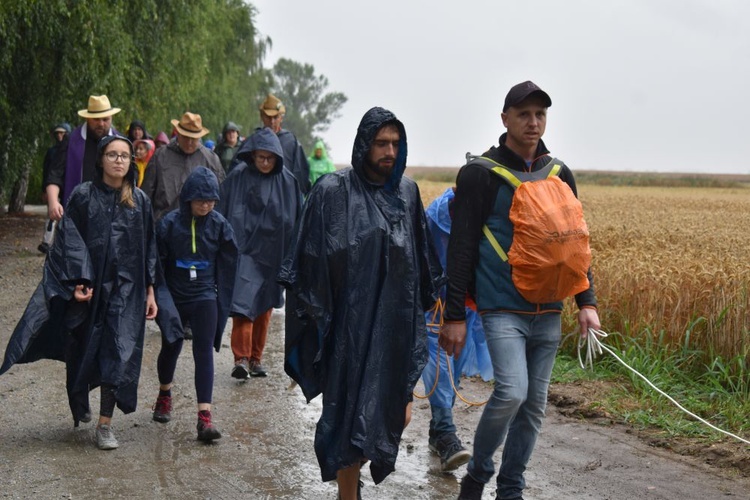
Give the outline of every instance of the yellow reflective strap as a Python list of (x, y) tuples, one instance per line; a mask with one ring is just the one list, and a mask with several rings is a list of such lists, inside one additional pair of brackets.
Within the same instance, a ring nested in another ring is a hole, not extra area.
[(558, 174), (562, 167), (560, 164), (554, 164), (551, 169), (547, 177), (548, 178), (553, 176), (558, 175)]
[(508, 258), (505, 252), (499, 243), (490, 230), (487, 225), (484, 225), (482, 229), (483, 233), (487, 238), (493, 248), (499, 256), (503, 262), (507, 262)]
[(523, 183), (506, 168), (501, 166), (497, 166), (491, 170), (505, 179), (515, 187), (513, 188), (517, 188)]

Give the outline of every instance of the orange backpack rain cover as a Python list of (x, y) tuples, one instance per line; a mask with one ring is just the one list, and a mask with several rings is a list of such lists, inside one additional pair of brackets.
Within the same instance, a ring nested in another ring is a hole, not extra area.
[(542, 180), (524, 182), (516, 189), (510, 211), (510, 219), (514, 227), (513, 241), (508, 254), (508, 261), (512, 268), (512, 280), (521, 295), (532, 304), (556, 302), (590, 288), (587, 273), (591, 263), (588, 228), (583, 216), (582, 206), (568, 185), (555, 175)]

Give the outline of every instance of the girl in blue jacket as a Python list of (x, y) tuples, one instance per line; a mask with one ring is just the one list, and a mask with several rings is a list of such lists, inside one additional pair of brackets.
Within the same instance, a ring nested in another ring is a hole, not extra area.
[(160, 391), (153, 409), (153, 420), (164, 423), (171, 419), (172, 402), (171, 391), (177, 361), (183, 345), (183, 324), (190, 323), (193, 333), (193, 357), (195, 365), (195, 384), (198, 407), (197, 439), (208, 442), (221, 437), (221, 433), (212, 422), (211, 408), (214, 373), (213, 347), (218, 353), (229, 312), (237, 263), (237, 248), (232, 227), (223, 216), (212, 209), (219, 198), (219, 185), (216, 177), (207, 167), (198, 167), (190, 175), (181, 189), (179, 208), (167, 214), (157, 225), (157, 243), (166, 283), (157, 288), (157, 301), (163, 308), (157, 318), (162, 334), (162, 345), (157, 363)]

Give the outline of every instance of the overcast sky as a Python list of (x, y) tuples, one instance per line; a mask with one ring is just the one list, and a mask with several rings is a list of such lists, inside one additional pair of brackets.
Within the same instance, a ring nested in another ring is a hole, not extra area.
[(406, 124), (410, 166), (460, 166), (466, 152), (480, 153), (496, 142), (503, 129), (500, 115), (505, 94), (513, 84), (532, 79), (552, 97), (544, 139), (550, 151), (575, 169), (691, 172), (750, 173), (748, 148), (750, 73), (750, 3), (746, 0), (484, 0), (457, 2), (442, 0), (412, 0), (365, 2), (346, 0), (254, 0), (260, 32), (272, 38), (273, 46), (265, 65), (270, 66), (281, 56), (312, 65), (330, 80), (329, 90), (343, 92), (349, 98), (340, 117), (323, 136), (337, 165), (349, 163), (352, 144), (360, 118), (372, 105), (390, 109)]

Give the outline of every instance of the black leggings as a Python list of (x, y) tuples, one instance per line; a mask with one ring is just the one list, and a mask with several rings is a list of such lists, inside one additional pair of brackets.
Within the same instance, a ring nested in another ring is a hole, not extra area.
[[(215, 300), (198, 301), (176, 305), (183, 324), (189, 323), (193, 333), (192, 347), (195, 370), (194, 381), (198, 403), (211, 403), (214, 378), (214, 368), (213, 347), (217, 324), (217, 304)], [(184, 340), (179, 340), (172, 344), (168, 343), (162, 333), (162, 343), (157, 362), (158, 377), (161, 385), (167, 385), (173, 382), (177, 361), (183, 346)]]

